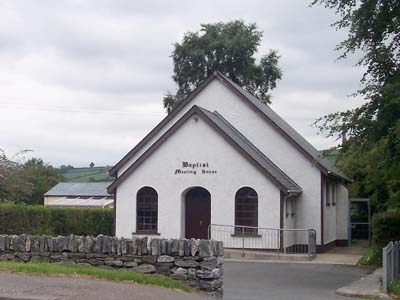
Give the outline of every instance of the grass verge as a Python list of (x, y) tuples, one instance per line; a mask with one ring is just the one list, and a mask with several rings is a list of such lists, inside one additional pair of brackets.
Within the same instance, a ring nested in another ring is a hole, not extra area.
[(389, 293), (390, 293), (396, 296), (395, 297), (394, 299), (400, 299), (400, 279), (399, 277), (396, 281), (390, 284), (389, 283), (388, 289)]
[(193, 291), (189, 286), (182, 282), (174, 280), (165, 276), (157, 275), (148, 275), (139, 273), (132, 270), (126, 269), (111, 270), (90, 266), (66, 265), (50, 263), (36, 263), (4, 262), (0, 262), (0, 270), (5, 270), (15, 272), (20, 272), (32, 274), (49, 275), (83, 276), (87, 276), (95, 278), (105, 279), (115, 281), (126, 281), (135, 282), (141, 284), (152, 285), (181, 290), (187, 292)]
[(381, 259), (382, 255), (376, 248), (372, 247), (367, 249), (369, 250), (364, 254), (362, 258), (360, 259), (359, 264), (363, 266), (369, 266), (380, 267), (382, 264)]

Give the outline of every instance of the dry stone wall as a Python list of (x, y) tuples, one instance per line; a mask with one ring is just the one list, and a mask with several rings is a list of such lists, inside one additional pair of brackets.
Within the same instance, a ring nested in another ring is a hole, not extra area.
[(88, 266), (95, 266), (113, 269), (125, 268), (147, 274), (157, 273), (169, 276), (174, 279), (184, 281), (193, 287), (212, 293), (221, 293), (223, 281), (223, 259), (224, 251), (222, 242), (212, 240), (178, 239), (148, 239), (148, 237), (127, 239), (100, 235), (96, 237), (88, 236), (78, 236), (74, 235), (53, 237), (49, 236), (16, 235), (12, 236), (0, 235), (0, 261), (10, 260), (24, 262), (51, 262), (65, 264), (72, 264)]

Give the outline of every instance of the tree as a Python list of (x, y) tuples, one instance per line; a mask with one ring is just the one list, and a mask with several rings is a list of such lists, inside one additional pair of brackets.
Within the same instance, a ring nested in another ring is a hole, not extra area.
[(340, 58), (345, 58), (356, 51), (362, 53), (358, 65), (366, 66), (366, 71), (361, 79), (363, 86), (357, 93), (365, 98), (365, 103), (356, 109), (333, 113), (318, 119), (316, 123), (320, 130), (328, 132), (328, 136), (336, 136), (345, 138), (340, 147), (341, 151), (338, 157), (338, 164), (354, 181), (350, 190), (353, 195), (370, 197), (376, 210), (384, 210), (389, 207), (395, 207), (400, 208), (400, 1), (394, 0), (315, 0), (313, 4), (322, 4), (334, 10), (341, 17), (334, 25), (338, 29), (348, 29), (348, 38), (337, 46), (337, 50), (342, 51)]
[[(21, 174), (22, 167), (20, 163), (16, 161), (9, 159), (6, 155), (4, 151), (0, 148), (0, 202), (2, 201), (21, 202), (20, 199), (24, 199), (28, 197), (32, 192), (32, 186), (26, 182)], [(13, 156), (17, 158), (26, 151), (21, 151)]]
[(279, 57), (276, 50), (271, 50), (257, 62), (254, 56), (261, 41), (262, 34), (254, 23), (246, 24), (238, 20), (225, 23), (202, 24), (200, 32), (187, 32), (181, 43), (175, 43), (172, 55), (174, 66), (173, 79), (178, 86), (177, 94), (168, 93), (164, 98), (164, 107), (169, 112), (174, 108), (216, 69), (221, 72), (251, 93), (255, 95), (265, 103), (270, 103), (271, 98), (270, 91), (276, 87), (277, 81), (281, 79), (282, 73), (278, 65)]
[[(10, 201), (15, 203), (36, 204), (43, 204), (43, 194), (46, 192), (58, 182), (64, 179), (59, 170), (45, 163), (41, 159), (31, 158), (25, 162), (12, 160), (5, 155), (4, 151), (0, 150), (0, 201)], [(15, 156), (19, 157), (21, 153), (26, 153), (24, 152), (20, 152)]]
[(92, 161), (90, 164), (90, 168), (93, 168), (95, 165)]
[(339, 58), (345, 58), (349, 55), (361, 49), (362, 55), (357, 64), (367, 67), (361, 82), (366, 86), (359, 92), (368, 95), (379, 93), (381, 88), (399, 72), (400, 52), (400, 2), (397, 0), (314, 0), (313, 5), (318, 4), (322, 4), (326, 7), (334, 10), (341, 18), (333, 24), (337, 30), (344, 29), (348, 29), (348, 34), (347, 39), (340, 43), (336, 49), (343, 52)]
[(25, 162), (22, 168), (22, 176), (28, 184), (32, 187), (32, 191), (30, 196), (22, 201), (27, 204), (43, 204), (43, 195), (51, 188), (63, 179), (63, 177), (59, 171), (55, 168), (48, 164), (44, 163), (42, 159), (32, 158)]
[(74, 169), (75, 168), (71, 165), (69, 164), (67, 165), (61, 165), (60, 167), (60, 171), (61, 173), (65, 173), (69, 171), (70, 170)]

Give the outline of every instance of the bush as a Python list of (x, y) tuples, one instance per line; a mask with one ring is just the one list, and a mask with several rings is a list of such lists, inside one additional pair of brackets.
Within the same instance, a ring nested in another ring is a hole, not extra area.
[(396, 278), (398, 279), (388, 285), (388, 289), (391, 294), (392, 292), (395, 296), (399, 296), (392, 299), (400, 299), (400, 278)]
[(388, 211), (380, 213), (375, 214), (372, 219), (372, 227), (373, 245), (376, 247), (382, 248), (386, 246), (390, 241), (400, 240), (400, 210), (388, 210)]
[(365, 266), (373, 266), (378, 267), (382, 265), (382, 255), (381, 250), (379, 254), (378, 248), (372, 247), (368, 249), (368, 250), (359, 261), (359, 264)]
[(375, 214), (372, 219), (372, 238), (373, 246), (368, 252), (362, 259), (360, 263), (362, 264), (378, 266), (382, 264), (382, 248), (386, 246), (390, 241), (400, 240), (400, 210), (388, 210), (388, 211)]
[(55, 207), (0, 204), (0, 234), (16, 235), (25, 233), (35, 235), (67, 235), (71, 234), (82, 235), (96, 235), (101, 234), (108, 235), (112, 235), (113, 214), (112, 209), (82, 208), (69, 208)]

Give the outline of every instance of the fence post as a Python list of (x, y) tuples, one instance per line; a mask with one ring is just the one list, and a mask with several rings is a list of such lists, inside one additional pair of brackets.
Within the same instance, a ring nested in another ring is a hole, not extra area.
[(282, 242), (284, 253), (285, 255), (287, 252), (287, 251), (285, 243), (285, 230), (282, 229)]
[(387, 292), (388, 279), (387, 276), (387, 246), (382, 249), (382, 258), (383, 276), (382, 280), (383, 290), (386, 294)]
[(400, 271), (400, 241), (397, 241), (397, 251), (396, 249), (397, 257), (397, 276), (399, 275)]
[(395, 264), (394, 255), (395, 249), (393, 241), (391, 244), (392, 244), (391, 251), (391, 275), (390, 282), (391, 282), (395, 279), (394, 264)]
[(399, 242), (397, 241), (395, 241), (393, 245), (393, 278), (397, 278), (398, 273), (399, 275), (398, 262), (398, 254), (397, 256), (399, 246)]
[(308, 233), (309, 235), (308, 253), (309, 256), (313, 256), (316, 255), (316, 231), (312, 229), (309, 229)]
[(281, 251), (280, 235), (280, 230), (278, 229), (276, 229), (277, 243), (277, 248), (278, 256), (280, 255)]
[(245, 246), (244, 231), (244, 227), (240, 227), (242, 228), (242, 257), (246, 256), (245, 255)]

